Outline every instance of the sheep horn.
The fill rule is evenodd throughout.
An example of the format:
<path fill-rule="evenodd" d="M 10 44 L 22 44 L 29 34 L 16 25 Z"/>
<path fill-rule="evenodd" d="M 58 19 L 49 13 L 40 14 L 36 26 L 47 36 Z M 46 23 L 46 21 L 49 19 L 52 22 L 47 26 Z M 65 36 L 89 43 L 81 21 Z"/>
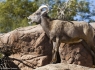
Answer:
<path fill-rule="evenodd" d="M 48 14 L 49 10 L 49 9 L 47 5 L 43 5 L 39 7 L 38 11 L 40 11 L 44 8 L 48 9 L 46 11 Z"/>

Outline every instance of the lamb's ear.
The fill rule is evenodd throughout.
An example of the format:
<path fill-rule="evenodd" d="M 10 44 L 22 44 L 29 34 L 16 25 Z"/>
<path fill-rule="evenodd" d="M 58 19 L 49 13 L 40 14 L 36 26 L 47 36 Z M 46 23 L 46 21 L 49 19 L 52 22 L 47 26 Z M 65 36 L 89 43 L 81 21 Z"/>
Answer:
<path fill-rule="evenodd" d="M 41 14 L 43 16 L 47 14 L 47 12 L 46 11 L 42 11 Z"/>

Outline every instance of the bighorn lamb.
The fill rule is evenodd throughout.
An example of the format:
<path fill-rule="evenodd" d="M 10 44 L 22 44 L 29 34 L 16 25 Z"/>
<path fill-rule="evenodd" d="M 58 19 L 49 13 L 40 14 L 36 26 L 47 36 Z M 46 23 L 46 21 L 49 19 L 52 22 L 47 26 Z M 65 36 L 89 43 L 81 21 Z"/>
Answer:
<path fill-rule="evenodd" d="M 55 57 L 57 57 L 56 53 L 58 52 L 60 43 L 62 42 L 65 43 L 70 43 L 68 44 L 72 43 L 76 43 L 82 41 L 80 40 L 85 40 L 86 43 L 91 47 L 89 47 L 95 54 L 95 49 L 93 41 L 94 34 L 94 30 L 93 30 L 92 26 L 91 26 L 87 23 L 83 21 L 72 21 L 68 22 L 70 21 L 56 20 L 52 19 L 48 16 L 49 8 L 45 5 L 41 5 L 43 6 L 40 6 L 38 10 L 28 17 L 28 19 L 32 20 L 28 23 L 34 23 L 32 22 L 40 23 L 45 32 L 50 39 L 52 42 L 53 40 L 53 49 L 52 54 L 53 52 L 52 62 L 56 62 L 57 58 Z"/>

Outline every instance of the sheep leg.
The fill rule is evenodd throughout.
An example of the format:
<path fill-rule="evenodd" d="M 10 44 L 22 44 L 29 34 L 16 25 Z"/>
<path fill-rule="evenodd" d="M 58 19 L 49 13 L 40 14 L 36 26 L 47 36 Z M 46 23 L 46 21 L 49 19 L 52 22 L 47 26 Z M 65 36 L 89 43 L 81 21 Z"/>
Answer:
<path fill-rule="evenodd" d="M 93 40 L 88 42 L 90 43 L 90 46 L 91 48 L 94 53 L 95 53 L 95 46 Z"/>
<path fill-rule="evenodd" d="M 95 46 L 91 46 L 91 49 L 93 53 L 93 63 L 95 66 Z"/>
<path fill-rule="evenodd" d="M 83 39 L 82 43 L 87 50 L 91 55 L 93 59 L 93 64 L 95 64 L 95 53 L 92 48 L 88 45 L 87 45 L 85 41 Z"/>
<path fill-rule="evenodd" d="M 56 37 L 56 42 L 53 42 L 53 46 L 52 55 L 52 59 L 51 63 L 56 63 L 57 61 L 57 54 L 59 49 L 60 41 L 59 43 L 59 39 L 60 38 Z"/>
<path fill-rule="evenodd" d="M 94 66 L 95 64 L 95 48 L 94 43 L 95 42 L 91 41 L 90 42 L 91 46 L 90 44 L 91 49 L 93 52 L 93 59 L 94 57 L 93 62 Z M 92 44 L 91 45 L 91 43 L 92 43 Z"/>
<path fill-rule="evenodd" d="M 52 59 L 51 63 L 55 63 L 56 60 L 57 62 L 56 57 L 57 59 L 55 52 L 56 42 L 53 41 L 53 45 L 52 54 Z"/>

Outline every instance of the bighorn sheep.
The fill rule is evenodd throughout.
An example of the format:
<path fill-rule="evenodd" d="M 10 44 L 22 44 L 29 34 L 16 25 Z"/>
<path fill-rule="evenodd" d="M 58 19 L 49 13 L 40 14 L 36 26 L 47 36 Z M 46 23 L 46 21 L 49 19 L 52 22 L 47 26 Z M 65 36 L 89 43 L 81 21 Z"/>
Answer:
<path fill-rule="evenodd" d="M 32 20 L 28 23 L 37 22 L 35 23 L 40 23 L 45 32 L 50 39 L 52 42 L 53 40 L 53 55 L 52 62 L 56 62 L 57 58 L 55 57 L 57 57 L 56 53 L 58 50 L 59 46 L 61 42 L 67 43 L 71 44 L 69 43 L 73 43 L 80 42 L 82 39 L 85 40 L 86 43 L 91 47 L 89 47 L 95 54 L 95 49 L 93 41 L 94 34 L 94 30 L 93 30 L 92 26 L 87 23 L 83 21 L 70 21 L 72 22 L 60 20 L 55 20 L 51 19 L 48 15 L 49 9 L 46 5 L 42 5 L 38 10 L 28 17 L 28 19 Z"/>

